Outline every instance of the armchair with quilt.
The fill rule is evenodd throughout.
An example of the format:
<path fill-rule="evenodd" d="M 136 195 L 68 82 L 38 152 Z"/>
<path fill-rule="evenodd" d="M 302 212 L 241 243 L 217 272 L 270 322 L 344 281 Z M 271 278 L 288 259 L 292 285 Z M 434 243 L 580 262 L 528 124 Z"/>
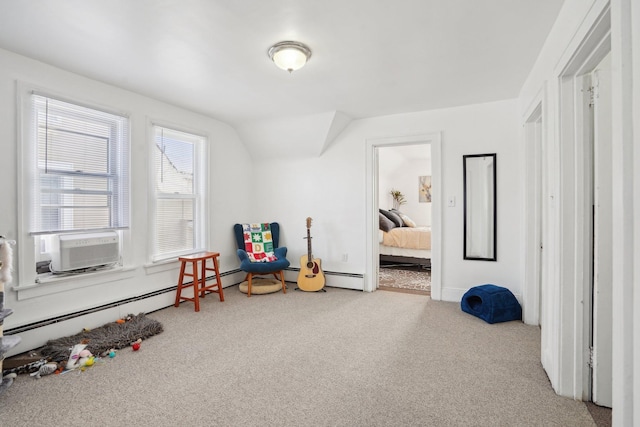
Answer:
<path fill-rule="evenodd" d="M 247 290 L 247 296 L 250 297 L 252 288 L 252 280 L 254 276 L 272 275 L 281 281 L 283 293 L 286 293 L 286 286 L 284 278 L 284 271 L 290 264 L 286 257 L 287 247 L 279 247 L 279 225 L 276 221 L 272 223 L 250 224 L 234 224 L 234 233 L 238 247 L 237 254 L 241 262 L 240 269 L 248 274 L 245 279 L 248 283 Z"/>

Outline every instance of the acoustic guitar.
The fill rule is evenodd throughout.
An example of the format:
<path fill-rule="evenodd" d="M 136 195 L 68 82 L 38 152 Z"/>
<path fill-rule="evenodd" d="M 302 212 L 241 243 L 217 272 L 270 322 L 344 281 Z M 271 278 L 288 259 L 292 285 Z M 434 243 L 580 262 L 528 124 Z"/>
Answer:
<path fill-rule="evenodd" d="M 312 219 L 309 216 L 306 220 L 307 234 L 307 244 L 308 248 L 307 255 L 303 255 L 300 260 L 300 266 L 301 266 L 297 282 L 299 289 L 310 292 L 314 292 L 322 290 L 325 284 L 325 278 L 321 268 L 321 260 L 313 257 L 312 252 L 311 238 L 310 231 Z"/>

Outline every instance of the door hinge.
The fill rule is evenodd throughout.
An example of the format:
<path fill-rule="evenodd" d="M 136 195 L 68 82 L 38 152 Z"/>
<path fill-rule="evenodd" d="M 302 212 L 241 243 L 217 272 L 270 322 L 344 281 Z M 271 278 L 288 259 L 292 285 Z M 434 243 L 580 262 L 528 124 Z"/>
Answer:
<path fill-rule="evenodd" d="M 589 101 L 588 105 L 591 109 L 595 105 L 595 101 L 599 96 L 598 84 L 595 85 L 590 87 L 586 90 L 589 92 Z"/>
<path fill-rule="evenodd" d="M 588 366 L 593 369 L 594 365 L 594 350 L 593 346 L 590 346 L 589 349 L 589 355 Z"/>

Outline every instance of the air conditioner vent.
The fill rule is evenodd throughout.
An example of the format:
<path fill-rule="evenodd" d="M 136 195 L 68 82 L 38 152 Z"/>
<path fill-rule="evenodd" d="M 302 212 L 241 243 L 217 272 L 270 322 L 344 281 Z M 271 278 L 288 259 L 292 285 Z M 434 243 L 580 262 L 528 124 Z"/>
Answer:
<path fill-rule="evenodd" d="M 51 268 L 52 272 L 63 272 L 100 266 L 114 263 L 119 261 L 119 241 L 118 234 L 114 231 L 107 232 L 60 235 L 54 239 Z"/>

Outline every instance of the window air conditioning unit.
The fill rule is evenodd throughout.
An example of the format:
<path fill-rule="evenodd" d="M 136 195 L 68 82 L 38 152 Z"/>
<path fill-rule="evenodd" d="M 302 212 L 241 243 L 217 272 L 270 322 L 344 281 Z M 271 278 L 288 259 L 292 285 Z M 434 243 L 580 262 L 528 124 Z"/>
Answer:
<path fill-rule="evenodd" d="M 107 232 L 59 235 L 54 240 L 52 253 L 51 272 L 63 272 L 100 266 L 115 263 L 119 261 L 119 239 L 118 234 L 114 231 Z"/>

